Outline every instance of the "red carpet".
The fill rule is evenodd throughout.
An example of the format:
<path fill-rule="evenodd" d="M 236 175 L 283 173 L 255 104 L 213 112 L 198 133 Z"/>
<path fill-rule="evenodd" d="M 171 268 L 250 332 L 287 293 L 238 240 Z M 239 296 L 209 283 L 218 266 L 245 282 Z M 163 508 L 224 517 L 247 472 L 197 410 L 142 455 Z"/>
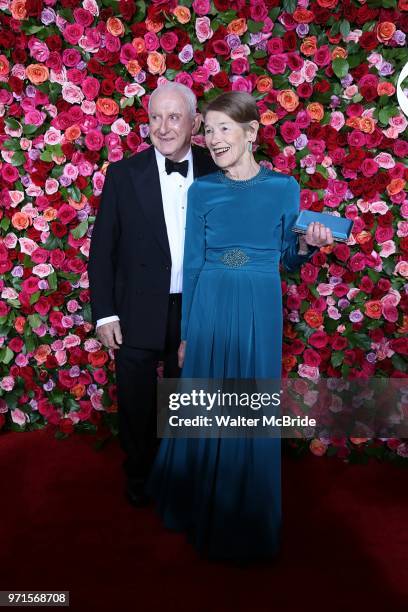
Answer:
<path fill-rule="evenodd" d="M 347 465 L 336 459 L 318 458 L 310 455 L 303 459 L 283 458 L 284 548 L 282 558 L 276 565 L 243 569 L 199 560 L 182 535 L 166 531 L 152 509 L 134 509 L 123 497 L 122 454 L 115 440 L 99 453 L 93 449 L 94 438 L 76 435 L 65 441 L 56 441 L 50 432 L 43 430 L 34 433 L 7 433 L 0 436 L 0 465 L 2 476 L 0 590 L 70 590 L 70 611 L 93 610 L 114 612 L 159 611 L 219 612 L 253 610 L 258 612 L 331 611 L 363 612 L 388 609 L 397 612 L 407 609 L 408 581 L 407 489 L 405 469 L 373 462 L 366 466 Z"/>

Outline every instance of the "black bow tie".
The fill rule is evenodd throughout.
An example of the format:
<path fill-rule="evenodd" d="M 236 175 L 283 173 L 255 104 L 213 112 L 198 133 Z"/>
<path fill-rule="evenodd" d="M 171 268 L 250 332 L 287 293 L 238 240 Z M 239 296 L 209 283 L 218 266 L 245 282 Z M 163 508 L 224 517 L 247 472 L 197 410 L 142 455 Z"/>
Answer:
<path fill-rule="evenodd" d="M 181 162 L 175 162 L 167 158 L 165 158 L 165 169 L 167 173 L 167 174 L 171 174 L 173 172 L 177 172 L 186 177 L 188 173 L 188 160 L 185 160 Z"/>

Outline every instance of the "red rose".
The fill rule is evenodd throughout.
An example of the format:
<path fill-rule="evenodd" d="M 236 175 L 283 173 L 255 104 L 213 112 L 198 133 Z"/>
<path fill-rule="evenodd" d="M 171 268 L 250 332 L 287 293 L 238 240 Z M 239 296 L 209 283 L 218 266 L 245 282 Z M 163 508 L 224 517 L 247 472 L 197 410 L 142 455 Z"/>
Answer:
<path fill-rule="evenodd" d="M 390 344 L 391 348 L 397 353 L 405 355 L 408 355 L 408 339 L 406 338 L 398 338 L 390 340 Z"/>
<path fill-rule="evenodd" d="M 312 333 L 309 337 L 308 342 L 313 346 L 318 349 L 322 348 L 327 344 L 328 340 L 328 336 L 326 332 L 322 331 L 317 331 Z"/>
<path fill-rule="evenodd" d="M 300 275 L 302 280 L 306 283 L 315 283 L 316 280 L 318 275 L 318 268 L 310 263 L 307 263 L 302 266 Z"/>
<path fill-rule="evenodd" d="M 213 76 L 212 79 L 213 84 L 218 88 L 225 88 L 229 83 L 229 79 L 228 74 L 224 71 L 220 71 L 220 72 Z"/>
<path fill-rule="evenodd" d="M 71 419 L 67 418 L 62 418 L 59 424 L 59 427 L 60 431 L 66 434 L 71 434 L 74 430 L 74 425 Z"/>
<path fill-rule="evenodd" d="M 304 350 L 303 355 L 303 359 L 305 364 L 310 366 L 317 367 L 321 364 L 321 359 L 319 353 L 313 349 L 308 348 Z"/>

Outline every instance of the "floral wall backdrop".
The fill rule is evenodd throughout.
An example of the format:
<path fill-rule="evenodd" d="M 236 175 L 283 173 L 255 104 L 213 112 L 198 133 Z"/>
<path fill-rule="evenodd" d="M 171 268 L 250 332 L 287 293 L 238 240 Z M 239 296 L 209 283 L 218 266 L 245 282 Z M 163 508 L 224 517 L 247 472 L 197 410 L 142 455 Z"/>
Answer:
<path fill-rule="evenodd" d="M 117 430 L 113 360 L 94 335 L 90 317 L 87 268 L 90 239 L 108 164 L 149 147 L 147 105 L 149 94 L 163 79 L 180 81 L 193 89 L 201 105 L 225 90 L 249 91 L 258 102 L 262 122 L 256 157 L 273 170 L 294 175 L 301 185 L 301 207 L 340 214 L 354 220 L 351 242 L 324 249 L 297 273 L 283 276 L 285 317 L 283 375 L 306 381 L 320 377 L 407 377 L 408 279 L 407 120 L 397 104 L 396 87 L 398 76 L 407 59 L 408 0 L 283 0 L 181 0 L 83 0 L 0 0 L 0 230 L 0 429 L 23 431 L 55 424 L 58 436 L 86 430 L 99 434 Z M 320 439 L 292 442 L 298 448 L 360 461 L 371 454 L 401 462 L 408 458 L 408 443 L 402 439 Z"/>

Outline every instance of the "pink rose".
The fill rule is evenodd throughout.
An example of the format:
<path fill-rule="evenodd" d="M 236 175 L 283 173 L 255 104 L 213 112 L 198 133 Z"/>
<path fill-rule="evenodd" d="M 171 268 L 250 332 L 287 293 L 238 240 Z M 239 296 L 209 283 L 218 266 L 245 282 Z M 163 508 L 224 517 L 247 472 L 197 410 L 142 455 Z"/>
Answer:
<path fill-rule="evenodd" d="M 239 77 L 235 78 L 232 84 L 232 90 L 235 91 L 242 91 L 246 92 L 251 93 L 253 89 L 253 85 L 250 79 L 248 78 Z"/>
<path fill-rule="evenodd" d="M 371 177 L 375 175 L 377 172 L 379 167 L 378 164 L 372 159 L 368 158 L 363 161 L 363 162 L 361 166 L 361 171 L 363 175 L 367 177 Z"/>
<path fill-rule="evenodd" d="M 380 226 L 376 228 L 375 237 L 377 241 L 377 242 L 382 243 L 392 238 L 394 234 L 394 231 L 392 226 Z"/>
<path fill-rule="evenodd" d="M 200 43 L 204 42 L 209 39 L 213 36 L 213 31 L 211 27 L 211 20 L 207 17 L 197 17 L 195 27 L 197 37 Z"/>
<path fill-rule="evenodd" d="M 82 36 L 84 32 L 83 26 L 77 23 L 72 23 L 74 24 L 67 23 L 63 31 L 63 36 L 66 41 L 72 45 L 76 45 Z"/>
<path fill-rule="evenodd" d="M 85 139 L 85 144 L 87 148 L 91 151 L 99 151 L 103 147 L 104 143 L 104 136 L 99 130 L 93 129 L 86 134 Z"/>
<path fill-rule="evenodd" d="M 192 4 L 192 7 L 196 15 L 201 16 L 206 15 L 211 9 L 211 5 L 209 0 L 194 0 Z"/>
<path fill-rule="evenodd" d="M 168 53 L 172 53 L 174 50 L 178 42 L 178 38 L 176 34 L 173 32 L 167 32 L 161 36 L 160 41 L 161 48 L 162 48 L 164 52 Z"/>
<path fill-rule="evenodd" d="M 322 45 L 320 48 L 319 47 L 313 57 L 314 62 L 320 67 L 322 67 L 328 65 L 331 61 L 331 54 L 328 45 Z"/>
<path fill-rule="evenodd" d="M 351 146 L 358 148 L 364 147 L 366 143 L 366 138 L 364 133 L 359 130 L 354 129 L 352 132 L 348 133 L 347 137 L 348 143 Z"/>
<path fill-rule="evenodd" d="M 193 81 L 197 83 L 205 83 L 208 81 L 209 77 L 209 73 L 208 69 L 203 66 L 199 66 L 192 74 Z"/>
<path fill-rule="evenodd" d="M 154 32 L 148 32 L 144 35 L 145 47 L 147 52 L 152 52 L 157 50 L 159 46 L 159 40 L 157 36 Z"/>
<path fill-rule="evenodd" d="M 249 72 L 249 63 L 247 59 L 242 57 L 240 58 L 234 59 L 231 64 L 231 70 L 233 74 L 241 75 L 245 72 Z"/>
<path fill-rule="evenodd" d="M 380 257 L 386 258 L 395 253 L 396 251 L 396 246 L 393 240 L 388 240 L 381 243 L 381 249 L 380 254 L 379 252 Z"/>
<path fill-rule="evenodd" d="M 190 88 L 191 88 L 193 84 L 193 80 L 191 76 L 186 72 L 182 71 L 177 74 L 174 80 L 185 85 Z"/>
<path fill-rule="evenodd" d="M 366 266 L 366 258 L 364 254 L 362 253 L 357 253 L 351 257 L 348 264 L 350 269 L 354 272 L 358 271 L 362 271 Z"/>
<path fill-rule="evenodd" d="M 387 321 L 393 322 L 395 323 L 398 319 L 398 309 L 393 305 L 386 303 L 382 303 L 382 313 L 384 317 Z"/>
<path fill-rule="evenodd" d="M 287 121 L 282 124 L 281 129 L 281 135 L 285 142 L 288 143 L 294 142 L 301 134 L 300 130 L 298 126 L 295 122 Z"/>
<path fill-rule="evenodd" d="M 283 74 L 285 71 L 287 63 L 287 57 L 283 54 L 278 54 L 274 55 L 270 55 L 267 66 L 268 71 L 272 74 Z"/>

